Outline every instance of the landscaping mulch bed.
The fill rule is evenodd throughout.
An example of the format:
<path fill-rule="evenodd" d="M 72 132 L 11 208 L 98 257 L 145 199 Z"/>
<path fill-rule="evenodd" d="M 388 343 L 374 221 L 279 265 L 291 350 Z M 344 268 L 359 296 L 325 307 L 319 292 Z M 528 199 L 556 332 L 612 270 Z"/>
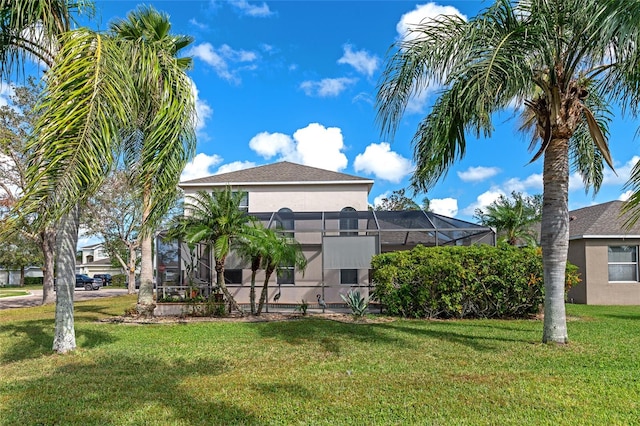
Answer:
<path fill-rule="evenodd" d="M 248 314 L 243 316 L 237 313 L 234 313 L 224 317 L 188 316 L 166 316 L 149 318 L 133 316 L 125 316 L 113 317 L 99 320 L 102 322 L 132 324 L 178 324 L 208 322 L 264 322 L 293 321 L 303 319 L 316 318 L 342 322 L 344 323 L 365 324 L 391 322 L 395 318 L 380 316 L 369 316 L 362 318 L 354 318 L 351 314 L 333 313 L 316 313 L 304 315 L 293 313 L 263 313 L 259 316 L 253 316 Z"/>

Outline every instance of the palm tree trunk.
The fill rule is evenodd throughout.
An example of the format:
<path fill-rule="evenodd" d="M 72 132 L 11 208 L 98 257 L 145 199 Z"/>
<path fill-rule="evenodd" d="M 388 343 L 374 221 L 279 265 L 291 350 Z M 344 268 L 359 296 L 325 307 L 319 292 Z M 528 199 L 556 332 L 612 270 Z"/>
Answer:
<path fill-rule="evenodd" d="M 153 317 L 155 306 L 153 291 L 153 254 L 152 245 L 153 243 L 152 232 L 146 229 L 148 220 L 150 215 L 150 190 L 146 189 L 142 197 L 143 212 L 142 217 L 142 224 L 143 232 L 140 237 L 141 262 L 140 271 L 140 283 L 136 310 L 141 317 Z"/>
<path fill-rule="evenodd" d="M 256 314 L 256 301 L 255 280 L 257 271 L 256 270 L 252 270 L 251 280 L 250 291 L 250 296 L 251 314 L 254 315 Z"/>
<path fill-rule="evenodd" d="M 265 271 L 265 278 L 262 289 L 258 307 L 256 315 L 260 316 L 266 300 L 268 292 L 268 284 L 271 276 L 275 268 L 268 267 Z"/>
<path fill-rule="evenodd" d="M 76 206 L 62 218 L 57 237 L 58 246 L 56 293 L 55 326 L 53 350 L 61 354 L 74 350 L 76 346 L 74 323 L 74 308 L 73 301 L 75 286 L 75 259 L 78 236 L 80 209 Z"/>
<path fill-rule="evenodd" d="M 56 299 L 54 288 L 54 267 L 55 255 L 56 233 L 53 229 L 47 228 L 40 233 L 40 245 L 43 255 L 43 294 L 42 305 L 55 303 Z"/>
<path fill-rule="evenodd" d="M 135 277 L 136 255 L 136 250 L 134 246 L 129 246 L 129 257 L 127 265 L 128 281 L 128 294 L 135 294 Z"/>
<path fill-rule="evenodd" d="M 569 228 L 568 201 L 569 168 L 568 153 L 568 139 L 553 139 L 544 153 L 543 187 L 543 206 L 541 224 L 541 240 L 543 260 L 545 294 L 543 339 L 543 343 L 568 343 L 568 336 L 566 323 L 565 300 L 565 275 L 568 250 Z"/>
<path fill-rule="evenodd" d="M 153 281 L 152 246 L 153 240 L 151 236 L 146 235 L 141 238 L 141 260 L 140 283 L 138 293 L 138 299 L 136 307 L 138 314 L 144 317 L 152 317 L 155 306 L 153 291 Z"/>
<path fill-rule="evenodd" d="M 239 306 L 234 298 L 229 291 L 224 281 L 224 267 L 225 259 L 224 256 L 221 260 L 215 259 L 216 281 L 217 285 L 220 289 L 229 303 L 230 303 L 231 309 L 239 312 L 243 317 L 244 312 Z"/>

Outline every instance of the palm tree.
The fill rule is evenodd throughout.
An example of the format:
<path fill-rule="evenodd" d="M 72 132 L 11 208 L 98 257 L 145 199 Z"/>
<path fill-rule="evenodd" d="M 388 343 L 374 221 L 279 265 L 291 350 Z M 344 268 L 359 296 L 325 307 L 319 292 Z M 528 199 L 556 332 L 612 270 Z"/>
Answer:
<path fill-rule="evenodd" d="M 501 239 L 506 241 L 509 245 L 516 245 L 520 242 L 524 242 L 531 246 L 537 246 L 537 240 L 536 235 L 532 228 L 533 224 L 539 222 L 541 213 L 541 196 L 525 197 L 520 193 L 512 192 L 510 199 L 502 195 L 485 209 L 475 209 L 475 217 L 484 226 L 492 227 L 496 229 Z"/>
<path fill-rule="evenodd" d="M 570 164 L 580 173 L 586 186 L 598 190 L 602 182 L 604 161 L 612 168 L 607 138 L 608 106 L 617 102 L 635 115 L 638 110 L 640 75 L 637 71 L 640 48 L 637 42 L 640 36 L 640 2 L 636 0 L 523 0 L 515 3 L 508 0 L 497 0 L 495 4 L 468 21 L 458 16 L 442 16 L 419 25 L 412 33 L 413 37 L 396 43 L 382 75 L 377 96 L 378 119 L 384 133 L 393 136 L 411 98 L 431 83 L 442 84 L 443 89 L 430 112 L 419 125 L 413 139 L 416 168 L 411 183 L 419 190 L 430 188 L 445 174 L 453 163 L 465 155 L 466 133 L 491 137 L 493 113 L 519 105 L 524 107 L 524 128 L 532 131 L 533 145 L 538 147 L 532 161 L 543 156 L 543 203 L 541 239 L 543 254 L 545 296 L 543 342 L 568 342 L 564 298 L 564 278 L 568 247 L 568 187 Z"/>
<path fill-rule="evenodd" d="M 149 46 L 140 53 L 154 55 L 157 59 L 141 57 L 131 62 L 138 94 L 137 114 L 132 120 L 125 139 L 126 162 L 134 185 L 138 188 L 143 207 L 140 248 L 141 252 L 141 272 L 137 308 L 138 313 L 144 316 L 152 316 L 154 307 L 152 247 L 154 231 L 177 197 L 179 177 L 187 162 L 195 154 L 195 104 L 191 84 L 184 71 L 192 66 L 191 57 L 177 58 L 178 53 L 194 40 L 191 36 L 170 34 L 171 26 L 167 15 L 152 8 L 143 6 L 130 13 L 126 20 L 117 20 L 111 23 L 110 30 L 116 40 L 122 40 L 122 47 L 135 49 L 130 56 L 137 57 L 139 45 Z M 151 62 L 154 66 L 149 68 Z"/>
<path fill-rule="evenodd" d="M 256 315 L 256 298 L 255 287 L 257 271 L 262 267 L 263 258 L 268 255 L 269 248 L 266 242 L 268 238 L 267 233 L 272 231 L 267 229 L 259 222 L 255 222 L 255 228 L 248 228 L 246 234 L 240 238 L 234 246 L 235 252 L 242 258 L 250 263 L 250 268 L 252 272 L 251 276 L 250 291 L 249 295 L 251 314 Z"/>
<path fill-rule="evenodd" d="M 227 289 L 224 278 L 224 270 L 226 258 L 236 242 L 246 239 L 252 232 L 254 219 L 240 209 L 244 193 L 239 191 L 233 191 L 231 187 L 227 187 L 223 190 L 219 190 L 212 193 L 204 191 L 199 191 L 193 196 L 188 196 L 185 205 L 185 216 L 178 222 L 178 232 L 173 231 L 172 235 L 181 234 L 187 243 L 204 243 L 214 255 L 216 278 L 215 286 L 221 291 L 233 309 L 243 313 L 232 295 Z"/>
<path fill-rule="evenodd" d="M 75 337 L 73 319 L 73 291 L 75 284 L 75 256 L 80 205 L 98 189 L 115 163 L 119 152 L 125 153 L 125 160 L 140 149 L 135 138 L 122 138 L 133 117 L 138 117 L 141 85 L 141 77 L 133 72 L 144 69 L 154 76 L 167 60 L 159 46 L 125 41 L 83 28 L 70 31 L 72 16 L 78 9 L 76 3 L 63 0 L 26 0 L 22 1 L 0 0 L 0 42 L 1 74 L 8 77 L 27 58 L 36 58 L 49 67 L 46 72 L 46 86 L 39 105 L 39 116 L 26 149 L 33 155 L 26 173 L 28 183 L 23 196 L 17 203 L 14 218 L 40 213 L 34 225 L 45 226 L 59 221 L 56 306 L 56 326 L 53 349 L 59 353 L 75 349 Z M 181 133 L 182 111 L 190 106 L 179 106 L 169 93 L 161 100 L 164 113 L 156 117 L 157 133 L 176 134 Z M 167 158 L 160 158 L 155 167 L 161 170 Z M 182 80 L 172 80 L 169 84 L 179 84 Z M 79 4 L 91 5 L 90 1 Z"/>
<path fill-rule="evenodd" d="M 268 286 L 271 276 L 276 269 L 283 267 L 293 267 L 295 269 L 305 270 L 307 264 L 307 260 L 303 253 L 299 244 L 295 239 L 287 236 L 282 232 L 267 229 L 263 239 L 260 243 L 264 249 L 264 254 L 262 257 L 262 266 L 265 271 L 265 277 L 256 315 L 260 315 L 267 300 L 268 290 Z"/>

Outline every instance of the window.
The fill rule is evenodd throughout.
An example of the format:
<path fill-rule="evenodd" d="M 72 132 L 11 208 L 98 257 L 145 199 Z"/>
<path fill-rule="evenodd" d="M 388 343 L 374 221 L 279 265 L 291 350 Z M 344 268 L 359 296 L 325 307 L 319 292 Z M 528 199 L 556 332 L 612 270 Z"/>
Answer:
<path fill-rule="evenodd" d="M 249 209 L 248 198 L 248 192 L 244 191 L 241 192 L 243 196 L 240 202 L 239 206 L 239 210 L 248 213 Z M 236 193 L 237 195 L 237 191 L 234 191 L 234 197 Z"/>
<path fill-rule="evenodd" d="M 225 269 L 224 274 L 225 284 L 242 284 L 242 269 Z"/>
<path fill-rule="evenodd" d="M 358 270 L 356 269 L 341 269 L 340 272 L 340 283 L 343 284 L 350 284 L 348 285 L 358 284 Z"/>
<path fill-rule="evenodd" d="M 289 266 L 290 265 L 282 265 L 277 268 L 277 285 L 286 284 L 295 284 L 295 269 L 293 265 Z"/>
<path fill-rule="evenodd" d="M 293 231 L 295 227 L 292 210 L 288 208 L 281 208 L 278 212 L 277 216 L 276 223 L 277 228 L 287 231 L 292 231 L 283 233 L 285 236 L 293 238 L 295 233 Z"/>
<path fill-rule="evenodd" d="M 357 231 L 344 232 L 340 232 L 340 235 L 345 236 L 349 236 L 358 235 L 357 228 L 358 230 L 358 221 L 357 214 L 355 209 L 351 207 L 346 207 L 340 211 L 340 230 L 355 230 Z"/>
<path fill-rule="evenodd" d="M 637 246 L 608 246 L 608 273 L 610 282 L 622 281 L 631 282 L 638 282 L 638 271 Z"/>

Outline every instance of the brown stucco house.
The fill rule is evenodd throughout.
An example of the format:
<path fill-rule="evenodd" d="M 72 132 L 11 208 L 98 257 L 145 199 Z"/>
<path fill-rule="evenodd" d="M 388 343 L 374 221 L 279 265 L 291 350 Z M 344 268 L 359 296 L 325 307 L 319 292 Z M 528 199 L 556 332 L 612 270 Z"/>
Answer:
<path fill-rule="evenodd" d="M 613 201 L 570 211 L 570 235 L 568 260 L 579 267 L 582 282 L 568 292 L 568 302 L 596 305 L 640 305 L 640 281 L 638 269 L 638 248 L 640 244 L 640 221 L 630 228 L 624 226 L 628 216 L 621 215 L 622 201 Z"/>
<path fill-rule="evenodd" d="M 328 303 L 341 303 L 340 294 L 345 294 L 351 289 L 359 289 L 366 297 L 370 287 L 370 262 L 373 255 L 384 252 L 411 248 L 418 244 L 427 245 L 468 245 L 478 243 L 495 244 L 495 234 L 492 229 L 433 213 L 420 211 L 392 212 L 375 212 L 368 209 L 368 195 L 375 181 L 369 179 L 284 161 L 247 169 L 181 182 L 180 186 L 185 194 L 185 201 L 199 190 L 212 191 L 221 190 L 228 186 L 245 194 L 245 200 L 241 207 L 268 227 L 282 229 L 299 242 L 309 265 L 304 272 L 283 265 L 271 278 L 268 296 L 270 301 L 279 293 L 279 303 L 298 303 L 303 299 L 314 303 L 318 294 Z M 194 260 L 197 278 L 202 284 L 212 282 L 212 261 L 204 246 L 196 247 L 193 255 L 187 252 L 184 246 L 177 250 L 172 244 L 158 241 L 158 290 L 160 298 L 167 289 L 186 285 L 185 264 Z M 251 273 L 247 263 L 232 254 L 225 261 L 225 280 L 230 291 L 239 303 L 248 303 Z M 261 271 L 256 280 L 258 284 L 263 282 L 264 276 Z"/>

